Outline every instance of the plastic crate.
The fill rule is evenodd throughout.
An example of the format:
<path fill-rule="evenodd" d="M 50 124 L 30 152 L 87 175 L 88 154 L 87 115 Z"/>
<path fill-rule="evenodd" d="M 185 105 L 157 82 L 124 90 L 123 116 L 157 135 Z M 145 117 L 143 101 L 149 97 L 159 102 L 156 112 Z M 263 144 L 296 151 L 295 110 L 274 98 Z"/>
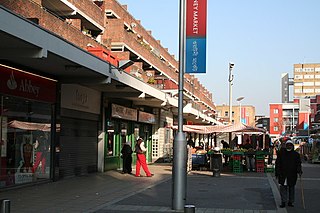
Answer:
<path fill-rule="evenodd" d="M 265 164 L 265 161 L 263 160 L 256 160 L 256 162 L 255 160 L 256 164 Z"/>
<path fill-rule="evenodd" d="M 236 151 L 235 150 L 232 154 L 234 157 L 234 155 L 238 155 L 243 156 L 244 154 L 244 152 Z"/>
<path fill-rule="evenodd" d="M 255 158 L 257 160 L 264 160 L 265 158 L 265 156 L 263 155 L 256 155 Z"/>
<path fill-rule="evenodd" d="M 241 160 L 242 158 L 242 156 L 240 155 L 234 155 L 231 157 L 235 160 Z"/>
<path fill-rule="evenodd" d="M 264 169 L 265 165 L 264 163 L 257 163 L 256 161 L 256 167 L 263 167 Z"/>
<path fill-rule="evenodd" d="M 276 169 L 272 168 L 264 168 L 265 173 L 274 173 L 274 170 Z"/>
<path fill-rule="evenodd" d="M 264 168 L 258 168 L 257 166 L 256 171 L 258 173 L 264 173 Z"/>
<path fill-rule="evenodd" d="M 272 173 L 276 170 L 275 169 L 274 165 L 266 165 L 265 168 L 265 172 L 268 173 Z"/>
<path fill-rule="evenodd" d="M 242 167 L 238 167 L 240 168 L 233 168 L 233 173 L 242 173 L 243 171 Z"/>

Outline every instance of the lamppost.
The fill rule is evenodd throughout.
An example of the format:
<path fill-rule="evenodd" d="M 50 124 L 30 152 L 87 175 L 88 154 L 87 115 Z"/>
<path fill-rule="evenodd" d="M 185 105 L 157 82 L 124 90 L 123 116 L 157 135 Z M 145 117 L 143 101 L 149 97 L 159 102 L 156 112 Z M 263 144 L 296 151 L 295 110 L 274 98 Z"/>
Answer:
<path fill-rule="evenodd" d="M 245 98 L 242 96 L 236 99 L 237 101 L 238 103 L 239 101 L 239 122 L 241 125 L 242 121 L 242 114 L 241 105 L 241 101 Z"/>
<path fill-rule="evenodd" d="M 310 132 L 310 124 L 311 110 L 311 106 L 310 105 L 306 105 L 308 108 L 308 115 L 307 119 L 308 117 L 307 121 L 309 121 L 307 123 L 308 127 L 307 125 L 308 129 L 307 128 L 308 131 L 308 140 L 309 142 Z"/>
<path fill-rule="evenodd" d="M 228 79 L 229 83 L 229 124 L 233 123 L 232 122 L 232 84 L 233 86 L 232 82 L 234 78 L 233 73 L 232 75 L 232 70 L 234 66 L 234 63 L 230 62 L 229 63 L 229 75 Z"/>

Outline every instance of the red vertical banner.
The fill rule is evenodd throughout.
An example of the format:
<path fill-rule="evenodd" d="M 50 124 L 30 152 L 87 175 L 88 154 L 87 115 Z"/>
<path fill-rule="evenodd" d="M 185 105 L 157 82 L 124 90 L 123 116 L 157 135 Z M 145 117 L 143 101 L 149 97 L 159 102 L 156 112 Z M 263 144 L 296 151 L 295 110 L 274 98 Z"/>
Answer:
<path fill-rule="evenodd" d="M 206 73 L 206 41 L 207 9 L 207 0 L 187 0 L 186 11 L 186 68 L 185 73 Z"/>
<path fill-rule="evenodd" d="M 207 5 L 207 0 L 187 0 L 187 13 L 186 22 L 186 36 L 189 37 L 206 37 L 206 33 Z"/>

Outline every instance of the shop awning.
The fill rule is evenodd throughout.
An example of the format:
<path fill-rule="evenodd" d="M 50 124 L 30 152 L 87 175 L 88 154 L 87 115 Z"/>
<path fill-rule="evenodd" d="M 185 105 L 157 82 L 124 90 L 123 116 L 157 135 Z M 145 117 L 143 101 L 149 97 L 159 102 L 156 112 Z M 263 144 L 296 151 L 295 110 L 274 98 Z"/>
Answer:
<path fill-rule="evenodd" d="M 26 130 L 35 130 L 44 131 L 48 132 L 51 131 L 51 124 L 41 123 L 39 123 L 25 122 L 21 121 L 14 120 L 10 122 L 9 121 L 8 126 L 12 128 L 16 128 Z M 60 129 L 60 125 L 57 125 L 57 131 L 61 130 Z"/>
<path fill-rule="evenodd" d="M 246 125 L 241 123 L 242 124 L 222 125 L 213 125 L 215 126 L 209 125 L 183 125 L 183 131 L 186 132 L 192 132 L 201 134 L 220 133 L 238 132 L 253 133 L 251 134 L 257 133 L 257 134 L 267 132 L 263 129 Z M 172 126 L 171 128 L 176 130 L 177 128 L 178 130 L 178 126 Z"/>

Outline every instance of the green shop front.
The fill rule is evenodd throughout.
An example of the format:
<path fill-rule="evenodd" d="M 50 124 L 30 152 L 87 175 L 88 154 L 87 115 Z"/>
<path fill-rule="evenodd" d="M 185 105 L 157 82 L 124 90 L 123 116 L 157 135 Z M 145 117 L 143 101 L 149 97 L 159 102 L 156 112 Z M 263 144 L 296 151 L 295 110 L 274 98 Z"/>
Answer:
<path fill-rule="evenodd" d="M 147 162 L 152 162 L 151 152 L 152 154 L 152 125 L 155 124 L 155 115 L 151 113 L 147 112 L 140 111 L 129 107 L 116 104 L 113 103 L 108 105 L 106 112 L 105 130 L 104 161 L 104 171 L 122 168 L 121 150 L 124 143 L 130 142 L 132 147 L 133 151 L 136 143 L 136 139 L 140 137 L 144 139 L 147 150 L 146 154 Z M 135 165 L 136 157 L 135 153 L 133 153 L 133 165 Z"/>

